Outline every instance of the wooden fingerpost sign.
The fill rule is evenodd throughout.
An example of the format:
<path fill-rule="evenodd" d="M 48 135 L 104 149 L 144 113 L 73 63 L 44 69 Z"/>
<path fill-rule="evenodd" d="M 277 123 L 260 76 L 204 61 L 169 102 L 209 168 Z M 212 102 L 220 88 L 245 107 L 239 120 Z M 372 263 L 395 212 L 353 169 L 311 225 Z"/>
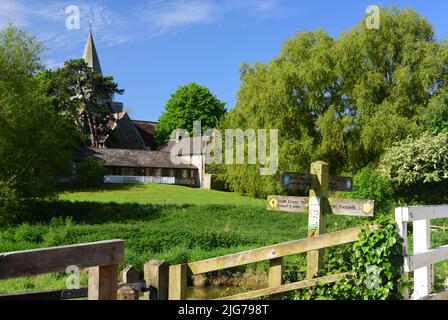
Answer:
<path fill-rule="evenodd" d="M 308 238 L 314 237 L 318 235 L 326 233 L 327 217 L 327 211 L 326 213 L 327 206 L 328 190 L 329 174 L 328 165 L 322 161 L 311 163 L 311 174 L 315 175 L 315 179 L 313 179 L 312 187 L 309 192 L 309 202 L 308 225 Z M 322 263 L 324 250 L 317 250 L 307 252 L 307 278 L 310 279 L 314 278 L 320 268 Z"/>
<path fill-rule="evenodd" d="M 287 190 L 309 190 L 309 197 L 269 196 L 267 200 L 267 209 L 272 211 L 293 212 L 308 212 L 308 237 L 314 237 L 326 233 L 327 217 L 328 214 L 351 216 L 372 217 L 374 214 L 374 200 L 366 200 L 328 198 L 329 191 L 337 191 L 348 192 L 352 191 L 353 182 L 351 178 L 341 177 L 329 176 L 329 171 L 328 164 L 322 161 L 318 161 L 311 164 L 311 169 L 309 174 L 292 173 L 281 173 L 281 180 L 282 187 Z M 307 278 L 310 279 L 316 275 L 322 262 L 323 250 L 307 252 Z"/>

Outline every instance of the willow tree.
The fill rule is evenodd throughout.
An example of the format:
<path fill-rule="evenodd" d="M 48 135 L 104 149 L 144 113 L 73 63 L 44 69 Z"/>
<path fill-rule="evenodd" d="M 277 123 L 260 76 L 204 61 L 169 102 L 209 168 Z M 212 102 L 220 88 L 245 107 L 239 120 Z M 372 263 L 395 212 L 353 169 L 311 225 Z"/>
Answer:
<path fill-rule="evenodd" d="M 446 107 L 444 101 L 447 91 L 448 50 L 444 42 L 436 42 L 431 24 L 411 9 L 401 10 L 394 8 L 390 10 L 382 9 L 380 30 L 367 30 L 364 19 L 355 27 L 334 40 L 323 29 L 312 32 L 301 32 L 285 42 L 278 57 L 267 63 L 243 64 L 241 71 L 241 84 L 235 109 L 231 110 L 226 118 L 224 126 L 230 128 L 279 128 L 279 171 L 308 171 L 310 162 L 318 159 L 328 161 L 333 174 L 343 171 L 356 171 L 371 163 L 377 163 L 384 150 L 395 142 L 410 136 L 418 136 Z M 278 176 L 269 178 L 259 176 L 250 165 L 238 166 L 223 166 L 228 182 L 235 190 L 263 196 L 271 192 L 279 192 Z"/>

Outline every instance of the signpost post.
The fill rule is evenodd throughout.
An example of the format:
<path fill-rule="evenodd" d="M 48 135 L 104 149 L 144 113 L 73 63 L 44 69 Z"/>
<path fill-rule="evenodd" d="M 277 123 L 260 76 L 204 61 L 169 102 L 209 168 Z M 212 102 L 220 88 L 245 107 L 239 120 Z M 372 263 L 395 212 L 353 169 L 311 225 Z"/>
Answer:
<path fill-rule="evenodd" d="M 308 238 L 314 237 L 318 235 L 326 233 L 327 219 L 327 205 L 329 177 L 329 172 L 328 165 L 321 161 L 311 163 L 311 169 L 310 173 L 316 176 L 317 179 L 314 179 L 312 187 L 309 192 L 309 204 L 308 227 Z M 317 250 L 307 252 L 307 278 L 312 279 L 318 272 L 322 265 L 323 256 L 324 250 Z"/>
<path fill-rule="evenodd" d="M 372 217 L 374 214 L 374 200 L 363 200 L 328 198 L 328 191 L 352 191 L 353 182 L 351 178 L 329 176 L 329 171 L 328 166 L 325 162 L 320 161 L 312 163 L 311 167 L 310 174 L 286 173 L 281 173 L 281 180 L 283 188 L 287 190 L 309 190 L 309 197 L 268 196 L 267 210 L 287 212 L 308 212 L 308 237 L 314 237 L 318 235 L 326 233 L 327 217 L 328 214 L 352 216 Z M 307 278 L 310 279 L 316 275 L 322 264 L 323 250 L 309 251 L 307 257 Z"/>

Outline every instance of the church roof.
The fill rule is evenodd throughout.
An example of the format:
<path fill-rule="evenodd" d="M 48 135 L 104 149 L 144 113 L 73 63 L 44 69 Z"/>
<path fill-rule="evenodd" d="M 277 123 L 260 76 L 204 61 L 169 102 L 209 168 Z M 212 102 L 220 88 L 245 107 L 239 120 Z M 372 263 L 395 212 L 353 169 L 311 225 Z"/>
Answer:
<path fill-rule="evenodd" d="M 155 129 L 158 123 L 156 122 L 146 121 L 136 120 L 132 120 L 132 122 L 136 128 L 146 145 L 146 146 L 151 147 L 154 145 L 155 141 L 154 137 L 155 135 Z"/>
<path fill-rule="evenodd" d="M 84 50 L 83 57 L 83 58 L 92 69 L 97 72 L 101 74 L 102 74 L 102 72 L 97 52 L 95 46 L 92 34 L 90 30 L 88 37 L 86 45 Z"/>

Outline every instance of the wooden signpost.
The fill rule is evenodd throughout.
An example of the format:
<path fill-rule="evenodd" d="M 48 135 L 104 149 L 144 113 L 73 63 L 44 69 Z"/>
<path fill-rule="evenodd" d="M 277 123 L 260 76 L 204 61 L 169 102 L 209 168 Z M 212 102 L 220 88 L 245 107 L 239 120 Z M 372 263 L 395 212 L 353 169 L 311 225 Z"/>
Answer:
<path fill-rule="evenodd" d="M 326 208 L 328 213 L 329 214 L 349 216 L 373 217 L 374 213 L 374 200 L 355 200 L 347 199 L 329 198 L 328 201 L 329 206 Z M 269 196 L 267 209 L 272 211 L 291 212 L 299 212 L 303 213 L 308 212 L 309 206 L 309 197 L 299 197 L 277 196 Z"/>
<path fill-rule="evenodd" d="M 327 218 L 327 214 L 368 217 L 374 216 L 374 200 L 356 200 L 348 199 L 328 198 L 328 191 L 341 191 L 348 192 L 352 191 L 353 182 L 351 178 L 329 176 L 328 166 L 325 162 L 319 161 L 312 163 L 310 174 L 290 173 L 281 173 L 281 179 L 282 187 L 287 190 L 309 190 L 309 197 L 269 196 L 267 200 L 267 209 L 272 211 L 293 212 L 308 212 L 308 237 L 314 237 L 318 235 L 326 233 Z M 308 252 L 307 259 L 307 279 L 314 278 L 321 266 L 322 262 L 323 250 Z"/>

